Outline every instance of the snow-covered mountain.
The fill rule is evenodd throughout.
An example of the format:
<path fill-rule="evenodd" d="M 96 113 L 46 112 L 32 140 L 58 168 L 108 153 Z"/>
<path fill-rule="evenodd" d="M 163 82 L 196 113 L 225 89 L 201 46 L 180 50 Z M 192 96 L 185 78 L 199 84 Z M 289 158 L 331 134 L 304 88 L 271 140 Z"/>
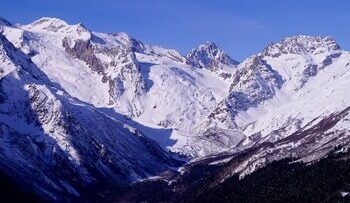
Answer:
<path fill-rule="evenodd" d="M 155 142 L 144 136 L 140 131 L 121 122 L 115 117 L 110 117 L 100 109 L 70 96 L 59 84 L 50 80 L 25 53 L 13 46 L 4 35 L 0 34 L 0 56 L 1 60 L 0 69 L 1 82 L 0 87 L 0 156 L 1 162 L 0 167 L 1 171 L 5 171 L 12 176 L 25 187 L 31 188 L 45 198 L 58 201 L 66 201 L 76 198 L 86 198 L 81 193 L 92 187 L 96 188 L 102 183 L 126 184 L 135 181 L 153 176 L 177 166 L 180 162 L 174 159 Z"/>
<path fill-rule="evenodd" d="M 239 63 L 233 59 L 214 43 L 206 42 L 185 56 L 174 50 L 146 44 L 130 37 L 125 33 L 102 33 L 91 31 L 82 24 L 71 25 L 60 19 L 44 17 L 27 25 L 12 24 L 0 18 L 0 75 L 1 79 L 0 98 L 0 147 L 1 169 L 28 185 L 33 185 L 38 193 L 47 198 L 59 198 L 59 193 L 64 193 L 64 200 L 83 196 L 91 185 L 103 185 L 104 181 L 113 184 L 126 184 L 175 169 L 181 163 L 172 151 L 192 159 L 189 166 L 196 162 L 212 164 L 226 162 L 232 166 L 223 175 L 222 180 L 235 173 L 245 175 L 270 162 L 288 157 L 297 157 L 303 161 L 314 161 L 324 156 L 336 146 L 347 151 L 350 130 L 349 115 L 350 99 L 347 88 L 350 84 L 350 53 L 344 50 L 330 37 L 298 36 L 286 38 L 277 43 L 270 44 L 260 52 Z"/>
<path fill-rule="evenodd" d="M 220 68 L 213 72 L 213 69 L 189 65 L 189 60 L 174 50 L 148 45 L 131 38 L 126 33 L 109 34 L 93 32 L 87 29 L 80 23 L 76 25 L 70 25 L 60 19 L 52 18 L 42 18 L 28 25 L 4 26 L 3 34 L 18 48 L 30 56 L 32 60 L 48 77 L 51 81 L 59 83 L 71 96 L 100 108 L 104 108 L 110 112 L 116 112 L 126 117 L 127 122 L 134 127 L 135 121 L 151 128 L 161 129 L 156 133 L 145 128 L 139 129 L 153 139 L 157 141 L 165 148 L 174 149 L 188 145 L 188 132 L 195 124 L 202 120 L 209 114 L 219 101 L 224 98 L 228 91 L 233 71 L 237 63 L 231 59 L 219 48 L 213 44 L 201 45 L 200 51 L 213 61 L 206 65 L 220 64 Z M 128 121 L 131 117 L 134 121 Z"/>
<path fill-rule="evenodd" d="M 240 64 L 231 85 L 229 95 L 221 102 L 196 131 L 199 137 L 207 137 L 208 142 L 216 141 L 225 138 L 235 141 L 227 142 L 221 141 L 221 147 L 217 151 L 226 151 L 231 149 L 235 152 L 239 152 L 253 148 L 259 149 L 237 167 L 235 172 L 248 173 L 260 166 L 272 161 L 288 157 L 302 157 L 302 160 L 311 161 L 321 158 L 336 146 L 347 146 L 350 133 L 348 116 L 350 104 L 350 99 L 347 93 L 349 84 L 350 53 L 341 49 L 335 41 L 329 37 L 324 38 L 305 36 L 288 37 L 279 43 L 268 45 L 263 52 L 249 58 Z"/>

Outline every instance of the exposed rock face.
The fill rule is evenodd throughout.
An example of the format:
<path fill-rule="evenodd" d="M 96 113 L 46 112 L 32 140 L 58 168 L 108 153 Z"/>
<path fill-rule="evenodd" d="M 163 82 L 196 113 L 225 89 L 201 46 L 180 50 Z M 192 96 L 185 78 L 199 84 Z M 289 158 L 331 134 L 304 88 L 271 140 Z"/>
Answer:
<path fill-rule="evenodd" d="M 63 42 L 63 46 L 69 54 L 85 62 L 90 68 L 92 70 L 102 75 L 105 71 L 102 63 L 94 54 L 94 50 L 90 40 L 87 41 L 79 40 L 75 42 L 74 47 L 70 47 L 69 39 L 65 38 L 64 38 Z"/>
<path fill-rule="evenodd" d="M 131 50 L 139 48 L 133 44 L 130 46 L 120 46 L 115 48 L 103 47 L 96 43 L 95 44 L 90 40 L 85 41 L 83 40 L 77 40 L 71 48 L 67 38 L 64 38 L 63 42 L 63 46 L 69 54 L 85 62 L 92 71 L 96 72 L 102 76 L 102 82 L 108 82 L 109 86 L 110 104 L 118 103 L 118 100 L 122 98 L 125 95 L 131 95 L 129 107 L 130 115 L 132 117 L 138 116 L 142 113 L 143 109 L 141 109 L 140 100 L 142 96 L 147 90 L 147 85 L 142 77 L 139 63 L 137 61 L 134 52 Z M 109 63 L 104 62 L 95 55 L 101 55 L 110 58 Z M 135 41 L 131 41 L 131 43 L 135 43 Z"/>

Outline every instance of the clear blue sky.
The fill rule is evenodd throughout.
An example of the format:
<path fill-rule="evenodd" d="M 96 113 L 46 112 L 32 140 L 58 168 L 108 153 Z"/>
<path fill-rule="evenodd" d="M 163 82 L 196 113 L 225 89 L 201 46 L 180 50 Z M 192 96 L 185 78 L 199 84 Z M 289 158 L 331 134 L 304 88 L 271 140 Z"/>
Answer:
<path fill-rule="evenodd" d="M 260 51 L 270 42 L 278 41 L 284 37 L 301 34 L 328 36 L 333 36 L 343 49 L 350 50 L 350 0 L 195 0 L 85 0 L 1 0 L 0 15 L 14 23 L 28 23 L 43 16 L 58 17 L 70 23 L 76 23 L 81 22 L 91 30 L 105 32 L 126 32 L 135 38 L 147 43 L 160 45 L 164 47 L 177 49 L 183 54 L 205 41 L 213 41 L 219 45 L 235 59 L 240 61 L 247 57 Z"/>

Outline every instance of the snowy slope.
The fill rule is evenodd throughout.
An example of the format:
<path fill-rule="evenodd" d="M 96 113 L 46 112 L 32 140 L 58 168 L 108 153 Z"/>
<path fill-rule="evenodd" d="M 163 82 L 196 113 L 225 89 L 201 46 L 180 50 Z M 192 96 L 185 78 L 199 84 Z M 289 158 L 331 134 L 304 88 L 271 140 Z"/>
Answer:
<path fill-rule="evenodd" d="M 118 185 L 125 184 L 153 176 L 177 166 L 179 162 L 175 160 L 166 152 L 160 148 L 158 144 L 144 136 L 141 132 L 105 114 L 101 110 L 70 96 L 59 84 L 51 81 L 32 61 L 26 54 L 12 45 L 4 36 L 0 34 L 0 130 L 0 169 L 19 182 L 25 187 L 29 188 L 49 200 L 66 202 L 76 198 L 85 198 L 84 193 L 90 188 L 96 191 L 102 188 L 98 185 L 104 182 L 106 187 L 110 184 Z"/>

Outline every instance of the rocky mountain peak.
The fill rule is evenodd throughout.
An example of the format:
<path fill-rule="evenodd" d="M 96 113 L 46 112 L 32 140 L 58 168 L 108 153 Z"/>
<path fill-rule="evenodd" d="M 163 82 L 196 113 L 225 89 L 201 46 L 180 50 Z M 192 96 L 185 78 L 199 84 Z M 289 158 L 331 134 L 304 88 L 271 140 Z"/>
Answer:
<path fill-rule="evenodd" d="M 200 49 L 210 49 L 214 50 L 216 49 L 220 49 L 220 47 L 216 44 L 214 42 L 206 41 L 206 42 L 200 45 L 199 46 Z"/>
<path fill-rule="evenodd" d="M 330 37 L 325 37 L 323 38 L 319 36 L 315 36 L 297 35 L 299 36 L 288 37 L 284 39 L 277 43 L 273 43 L 264 49 L 263 54 L 264 56 L 268 56 L 277 57 L 283 54 L 316 54 L 334 51 L 340 50 L 340 47 L 336 41 Z"/>
<path fill-rule="evenodd" d="M 211 70 L 215 70 L 221 67 L 226 66 L 234 67 L 234 66 L 238 65 L 238 62 L 232 59 L 218 46 L 214 43 L 208 41 L 203 44 L 198 47 L 198 48 L 191 50 L 191 52 L 186 56 L 188 64 L 190 64 L 201 68 L 205 68 Z"/>

